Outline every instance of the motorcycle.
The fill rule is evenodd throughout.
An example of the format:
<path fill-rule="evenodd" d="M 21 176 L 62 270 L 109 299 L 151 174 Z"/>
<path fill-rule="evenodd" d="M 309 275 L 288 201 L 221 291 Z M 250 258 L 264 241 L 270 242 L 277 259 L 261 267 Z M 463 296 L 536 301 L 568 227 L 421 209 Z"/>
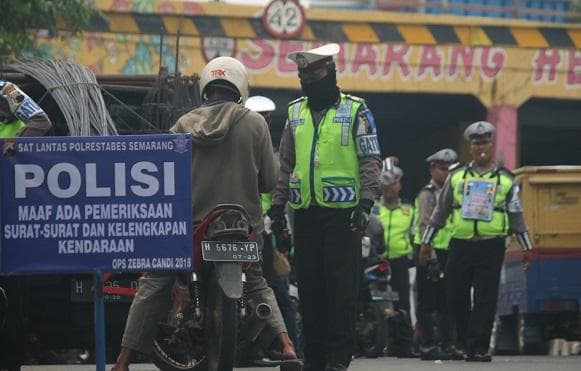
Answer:
<path fill-rule="evenodd" d="M 179 274 L 174 285 L 173 296 L 174 304 L 166 322 L 159 324 L 158 333 L 154 339 L 152 361 L 159 368 L 164 371 L 188 370 L 193 371 L 217 371 L 232 370 L 237 359 L 238 335 L 241 319 L 247 316 L 247 302 L 244 294 L 245 270 L 253 263 L 259 261 L 258 243 L 253 238 L 248 214 L 241 206 L 227 204 L 217 206 L 196 228 L 194 234 L 194 272 Z M 270 315 L 270 308 L 265 304 L 255 305 L 254 313 L 262 319 Z"/>
<path fill-rule="evenodd" d="M 363 275 L 361 282 L 361 286 L 358 305 L 358 316 L 356 324 L 356 334 L 357 354 L 364 357 L 373 358 L 382 356 L 386 347 L 389 334 L 389 327 L 390 319 L 398 315 L 394 308 L 394 304 L 399 298 L 397 292 L 392 291 L 390 283 L 390 267 L 388 261 L 380 257 L 374 256 L 370 256 L 370 243 L 368 237 L 363 237 L 362 243 Z"/>

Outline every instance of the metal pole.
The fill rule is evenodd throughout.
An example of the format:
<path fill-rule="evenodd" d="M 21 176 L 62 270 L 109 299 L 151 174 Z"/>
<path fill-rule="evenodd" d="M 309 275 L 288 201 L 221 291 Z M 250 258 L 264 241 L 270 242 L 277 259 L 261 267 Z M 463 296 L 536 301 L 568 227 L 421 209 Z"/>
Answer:
<path fill-rule="evenodd" d="M 102 271 L 95 271 L 94 276 L 94 311 L 95 347 L 96 371 L 106 371 L 105 334 L 104 298 L 102 288 Z"/>

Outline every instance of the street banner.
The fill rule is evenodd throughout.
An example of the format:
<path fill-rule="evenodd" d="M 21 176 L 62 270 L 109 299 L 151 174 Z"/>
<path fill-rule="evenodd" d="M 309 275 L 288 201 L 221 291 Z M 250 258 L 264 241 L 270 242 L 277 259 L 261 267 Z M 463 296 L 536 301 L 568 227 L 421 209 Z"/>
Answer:
<path fill-rule="evenodd" d="M 109 271 L 137 272 L 163 270 L 189 270 L 192 266 L 191 137 L 185 134 L 173 135 L 159 135 L 84 137 L 18 138 L 0 141 L 0 209 L 1 238 L 0 243 L 0 273 L 53 273 Z"/>

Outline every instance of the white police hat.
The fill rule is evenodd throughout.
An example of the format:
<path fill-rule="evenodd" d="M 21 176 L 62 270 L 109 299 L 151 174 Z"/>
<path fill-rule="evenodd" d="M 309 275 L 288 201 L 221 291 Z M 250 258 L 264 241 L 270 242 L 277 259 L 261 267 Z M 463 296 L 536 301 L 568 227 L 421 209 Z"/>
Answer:
<path fill-rule="evenodd" d="M 335 55 L 339 53 L 340 49 L 339 45 L 335 43 L 330 43 L 317 48 L 305 51 L 301 51 L 293 52 L 288 55 L 288 58 L 295 62 L 300 69 L 306 68 L 311 65 L 323 60 L 331 58 Z"/>
<path fill-rule="evenodd" d="M 447 149 L 442 149 L 428 157 L 427 157 L 425 161 L 429 163 L 436 162 L 436 161 L 448 163 L 452 163 L 456 162 L 458 157 L 456 152 L 452 149 L 446 148 Z"/>
<path fill-rule="evenodd" d="M 275 103 L 270 99 L 266 97 L 262 96 L 253 96 L 249 97 L 245 103 L 245 107 L 253 111 L 260 113 L 272 112 L 275 111 L 276 107 Z"/>
<path fill-rule="evenodd" d="M 468 141 L 475 139 L 488 139 L 492 140 L 495 134 L 496 129 L 495 129 L 494 125 L 489 122 L 485 121 L 479 121 L 475 122 L 468 126 L 464 132 L 464 138 Z"/>

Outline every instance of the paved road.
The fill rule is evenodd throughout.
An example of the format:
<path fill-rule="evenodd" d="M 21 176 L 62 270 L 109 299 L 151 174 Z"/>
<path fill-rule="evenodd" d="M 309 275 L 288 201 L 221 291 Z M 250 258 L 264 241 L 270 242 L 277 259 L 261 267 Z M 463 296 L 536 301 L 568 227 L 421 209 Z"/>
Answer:
<path fill-rule="evenodd" d="M 490 370 L 505 371 L 581 371 L 581 356 L 560 357 L 538 356 L 500 357 L 494 358 L 492 363 L 468 363 L 460 361 L 447 361 L 439 363 L 415 360 L 403 360 L 392 358 L 368 359 L 356 359 L 348 370 L 353 371 L 378 371 L 382 370 L 405 371 L 415 371 L 428 370 L 432 371 L 449 370 L 492 371 Z M 24 366 L 21 371 L 94 371 L 96 366 L 84 365 L 74 365 L 64 366 L 57 365 L 53 366 Z M 130 371 L 158 371 L 154 366 L 146 364 L 133 365 Z M 245 368 L 236 370 L 251 371 L 271 371 L 278 370 L 278 368 Z M 108 366 L 107 371 L 112 367 Z"/>

